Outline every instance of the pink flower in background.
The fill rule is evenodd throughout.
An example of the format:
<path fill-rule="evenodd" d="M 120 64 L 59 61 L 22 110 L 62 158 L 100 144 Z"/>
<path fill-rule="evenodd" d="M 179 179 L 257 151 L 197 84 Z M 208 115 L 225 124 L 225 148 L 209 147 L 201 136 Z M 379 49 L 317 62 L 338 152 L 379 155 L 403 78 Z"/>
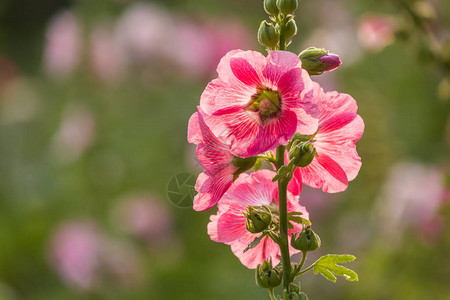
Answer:
<path fill-rule="evenodd" d="M 113 284 L 118 284 L 124 287 L 133 286 L 141 282 L 143 272 L 139 258 L 132 248 L 121 242 L 112 240 L 106 237 L 93 222 L 84 220 L 77 220 L 75 221 L 68 221 L 59 226 L 52 235 L 50 247 L 51 261 L 53 266 L 56 271 L 66 283 L 78 290 L 87 292 L 97 290 L 104 283 L 109 281 Z"/>
<path fill-rule="evenodd" d="M 218 78 L 209 83 L 201 97 L 200 104 L 203 111 L 210 116 L 206 121 L 207 125 L 216 136 L 224 138 L 230 146 L 230 151 L 235 155 L 241 157 L 247 157 L 259 154 L 286 143 L 298 129 L 302 134 L 313 134 L 317 128 L 317 111 L 315 106 L 310 100 L 312 83 L 307 72 L 302 69 L 300 59 L 293 53 L 282 51 L 272 51 L 266 58 L 260 52 L 233 50 L 223 57 L 217 68 Z"/>
<path fill-rule="evenodd" d="M 90 43 L 91 41 L 90 58 L 90 62 L 93 70 L 102 81 L 106 83 L 112 84 L 120 80 L 126 71 L 127 57 L 123 45 L 120 44 L 113 30 L 106 25 L 100 25 L 95 28 L 91 34 Z"/>
<path fill-rule="evenodd" d="M 64 224 L 58 228 L 52 237 L 51 248 L 53 263 L 56 270 L 67 283 L 81 290 L 92 290 L 97 283 L 97 278 L 96 271 L 99 265 L 99 259 L 98 254 L 101 247 L 101 237 L 95 225 L 88 221 L 73 221 Z"/>
<path fill-rule="evenodd" d="M 357 106 L 356 102 L 350 95 L 333 92 L 329 92 L 325 93 L 317 83 L 314 83 L 314 96 L 312 101 L 318 106 L 319 112 L 319 128 L 314 138 L 312 144 L 315 148 L 317 153 L 311 164 L 304 168 L 300 168 L 300 172 L 294 174 L 299 182 L 302 182 L 314 188 L 320 188 L 325 192 L 333 193 L 343 191 L 348 187 L 348 182 L 354 179 L 357 175 L 361 166 L 361 160 L 357 153 L 355 144 L 361 137 L 364 131 L 364 123 L 361 117 L 357 113 Z"/>
<path fill-rule="evenodd" d="M 141 195 L 135 195 L 127 197 L 120 202 L 114 213 L 120 227 L 125 229 L 136 236 L 143 239 L 151 245 L 163 244 L 170 240 L 173 236 L 172 220 L 173 218 L 167 206 L 159 199 L 153 196 L 143 194 Z"/>
<path fill-rule="evenodd" d="M 94 140 L 96 133 L 96 122 L 93 114 L 88 107 L 82 106 L 69 107 L 67 114 L 63 120 L 59 130 L 55 136 L 54 143 L 56 154 L 60 159 L 67 162 L 72 161 L 79 157 L 85 150 L 87 150 Z"/>
<path fill-rule="evenodd" d="M 249 42 L 251 39 L 251 35 L 246 28 L 238 20 L 232 19 L 228 19 L 217 21 L 212 21 L 197 23 L 184 19 L 175 24 L 176 28 L 175 33 L 177 37 L 168 41 L 173 44 L 169 52 L 171 59 L 181 66 L 181 67 L 188 75 L 199 76 L 207 76 L 211 75 L 222 57 L 230 50 L 239 48 L 244 49 L 249 48 L 252 46 Z M 183 49 L 183 51 L 178 51 L 178 49 Z"/>
<path fill-rule="evenodd" d="M 167 41 L 173 38 L 173 21 L 166 12 L 156 5 L 143 3 L 138 3 L 129 6 L 119 20 L 116 28 L 116 32 L 118 40 L 127 51 L 129 56 L 138 63 L 146 63 L 150 57 L 163 55 L 168 50 Z"/>
<path fill-rule="evenodd" d="M 258 206 L 274 204 L 278 205 L 278 191 L 277 182 L 271 182 L 276 173 L 268 170 L 261 170 L 250 175 L 246 174 L 242 174 L 224 196 L 218 204 L 219 209 L 216 215 L 212 215 L 208 227 L 208 233 L 213 241 L 224 243 L 230 245 L 233 252 L 246 267 L 253 268 L 262 263 L 264 259 L 272 258 L 273 264 L 277 265 L 279 261 L 280 250 L 278 245 L 271 239 L 267 237 L 262 240 L 257 246 L 243 253 L 243 251 L 254 239 L 260 235 L 251 233 L 246 229 L 246 219 L 243 213 L 246 209 L 248 205 L 254 206 Z M 305 208 L 298 203 L 299 198 L 288 191 L 287 195 L 288 207 L 288 212 L 294 211 L 303 213 L 302 217 L 308 219 L 309 215 Z M 294 229 L 289 231 L 289 237 L 292 232 L 300 232 L 303 226 L 294 223 Z M 293 254 L 300 251 L 290 248 L 290 253 Z"/>
<path fill-rule="evenodd" d="M 376 51 L 380 51 L 387 46 L 394 42 L 395 36 L 395 24 L 391 17 L 386 15 L 378 14 L 369 14 L 362 17 L 359 22 L 358 32 L 358 36 L 359 40 L 363 47 L 369 50 Z"/>
<path fill-rule="evenodd" d="M 50 75 L 56 78 L 70 74 L 79 65 L 81 57 L 81 33 L 78 22 L 75 17 L 71 12 L 65 11 L 56 15 L 52 20 L 46 32 L 46 43 L 44 53 L 44 70 Z"/>
<path fill-rule="evenodd" d="M 393 166 L 389 172 L 377 204 L 377 222 L 382 228 L 385 235 L 389 236 L 391 241 L 399 241 L 402 234 L 405 229 L 410 226 L 417 228 L 418 232 L 424 235 L 427 240 L 433 239 L 439 236 L 443 228 L 443 224 L 438 212 L 441 205 L 446 201 L 445 198 L 448 192 L 445 186 L 445 181 L 443 172 L 437 166 L 428 166 L 420 163 L 402 162 Z"/>
<path fill-rule="evenodd" d="M 198 192 L 194 199 L 194 209 L 200 211 L 208 209 L 215 205 L 233 183 L 233 174 L 239 169 L 232 164 L 232 160 L 234 156 L 230 151 L 228 146 L 217 138 L 213 134 L 206 124 L 204 118 L 208 118 L 199 107 L 198 112 L 193 114 L 189 120 L 188 131 L 188 141 L 197 145 L 197 154 L 199 162 L 204 171 L 199 176 L 195 187 Z"/>

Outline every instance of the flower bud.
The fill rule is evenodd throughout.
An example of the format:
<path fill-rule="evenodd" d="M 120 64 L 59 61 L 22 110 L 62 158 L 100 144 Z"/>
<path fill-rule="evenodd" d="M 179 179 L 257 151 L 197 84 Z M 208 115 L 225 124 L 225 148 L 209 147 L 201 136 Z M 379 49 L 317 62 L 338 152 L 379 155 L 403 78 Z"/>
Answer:
<path fill-rule="evenodd" d="M 294 248 L 301 251 L 312 251 L 317 249 L 320 247 L 321 243 L 320 237 L 312 230 L 310 226 L 308 226 L 299 234 L 301 235 L 296 236 L 296 234 L 292 234 L 291 244 L 293 248 Z"/>
<path fill-rule="evenodd" d="M 246 227 L 249 232 L 254 233 L 259 233 L 263 231 L 268 228 L 272 221 L 272 214 L 270 211 L 270 209 L 264 206 L 260 207 L 256 207 L 248 206 L 244 214 L 246 218 Z"/>
<path fill-rule="evenodd" d="M 277 1 L 275 0 L 264 0 L 264 8 L 266 12 L 270 15 L 271 15 L 275 16 L 279 14 L 279 11 L 276 4 Z"/>
<path fill-rule="evenodd" d="M 255 276 L 257 285 L 262 288 L 274 288 L 280 285 L 282 281 L 282 275 L 280 271 L 280 268 L 274 268 L 273 269 L 271 259 L 270 262 L 264 260 L 262 265 L 259 264 L 256 269 Z"/>
<path fill-rule="evenodd" d="M 279 39 L 279 35 L 276 30 L 273 24 L 268 22 L 264 20 L 264 21 L 261 22 L 258 32 L 258 40 L 260 44 L 267 47 L 271 49 L 273 49 L 278 45 Z"/>
<path fill-rule="evenodd" d="M 292 19 L 286 24 L 285 29 L 285 38 L 286 40 L 290 39 L 296 35 L 297 33 L 297 26 L 295 21 L 293 20 L 295 19 Z"/>
<path fill-rule="evenodd" d="M 305 167 L 309 165 L 312 161 L 314 158 L 316 154 L 316 150 L 312 144 L 308 142 L 304 142 L 300 144 L 299 144 L 292 149 L 291 150 L 289 154 L 290 160 L 294 160 L 294 164 L 299 167 Z"/>
<path fill-rule="evenodd" d="M 308 71 L 309 75 L 319 75 L 326 71 L 331 71 L 339 67 L 341 63 L 339 56 L 335 54 L 327 52 L 327 50 L 313 47 L 309 47 L 300 53 L 299 57 L 302 62 L 302 68 Z"/>
<path fill-rule="evenodd" d="M 278 8 L 284 15 L 288 15 L 293 13 L 297 8 L 298 4 L 298 0 L 277 0 L 276 3 L 276 4 Z"/>

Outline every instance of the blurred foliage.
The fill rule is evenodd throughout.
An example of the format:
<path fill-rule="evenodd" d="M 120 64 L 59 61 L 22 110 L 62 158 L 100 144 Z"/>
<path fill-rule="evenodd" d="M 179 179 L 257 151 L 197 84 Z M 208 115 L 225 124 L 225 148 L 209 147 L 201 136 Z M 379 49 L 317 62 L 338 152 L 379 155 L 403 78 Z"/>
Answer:
<path fill-rule="evenodd" d="M 53 79 L 42 70 L 46 31 L 52 16 L 63 9 L 70 9 L 80 19 L 83 34 L 87 35 L 99 19 L 114 19 L 136 1 L 102 0 L 56 1 L 8 0 L 0 2 L 0 57 L 14 62 L 14 75 L 11 81 L 0 81 L 0 262 L 0 299 L 265 299 L 266 293 L 254 285 L 254 273 L 241 265 L 226 245 L 213 243 L 205 233 L 210 211 L 200 213 L 171 206 L 166 198 L 166 185 L 174 174 L 195 171 L 190 160 L 194 154 L 186 139 L 187 123 L 210 76 L 196 77 L 180 75 L 175 68 L 159 75 L 159 68 L 150 80 L 144 80 L 139 72 L 130 71 L 125 79 L 112 85 L 105 85 L 94 76 L 85 56 L 80 67 L 67 78 Z M 334 285 L 311 273 L 303 276 L 302 286 L 311 299 L 448 299 L 450 271 L 450 231 L 448 202 L 439 212 L 445 218 L 444 231 L 438 240 L 423 240 L 413 228 L 406 231 L 400 245 L 395 247 L 381 234 L 375 210 L 376 202 L 389 168 L 397 161 L 410 160 L 447 167 L 449 163 L 449 102 L 437 100 L 437 85 L 442 75 L 434 68 L 417 61 L 407 42 L 399 42 L 376 54 L 363 52 L 358 60 L 332 73 L 340 91 L 351 94 L 358 102 L 359 112 L 367 126 L 357 149 L 364 162 L 360 174 L 328 209 L 326 204 L 322 216 L 310 215 L 323 242 L 323 249 L 317 254 L 350 252 L 358 258 L 351 267 L 360 277 L 358 284 L 339 281 Z M 108 281 L 97 291 L 89 293 L 77 291 L 64 282 L 51 265 L 50 240 L 55 229 L 67 219 L 91 218 L 109 235 L 137 249 L 145 273 L 144 280 L 132 288 L 125 288 Z M 142 191 L 158 196 L 170 209 L 173 216 L 174 242 L 162 250 L 121 232 L 111 215 L 117 201 L 125 195 Z M 170 15 L 197 18 L 225 16 L 239 18 L 255 36 L 260 20 L 266 18 L 260 1 L 240 0 L 156 0 Z M 93 113 L 96 131 L 94 141 L 80 156 L 67 162 L 60 159 L 55 151 L 55 139 L 70 108 L 81 105 Z M 303 0 L 298 14 L 299 36 L 290 50 L 296 51 L 321 23 L 327 0 L 311 1 Z M 396 13 L 395 7 L 385 4 L 381 7 L 378 1 L 343 0 L 338 2 L 345 8 L 347 22 L 355 27 L 359 16 L 370 11 Z M 450 2 L 435 0 L 444 29 L 450 21 Z M 18 104 L 19 118 L 10 115 Z M 13 110 L 5 108 L 15 102 Z"/>

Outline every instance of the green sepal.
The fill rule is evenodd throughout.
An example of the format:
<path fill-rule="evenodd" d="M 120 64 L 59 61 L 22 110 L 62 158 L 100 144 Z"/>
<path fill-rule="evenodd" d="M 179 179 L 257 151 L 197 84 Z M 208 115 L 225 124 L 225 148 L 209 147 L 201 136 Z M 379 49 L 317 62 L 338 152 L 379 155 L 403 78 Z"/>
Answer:
<path fill-rule="evenodd" d="M 243 251 L 243 253 L 244 253 L 253 248 L 257 246 L 266 235 L 264 232 L 262 235 L 261 233 L 261 236 L 255 238 Z"/>
<path fill-rule="evenodd" d="M 260 158 L 258 158 L 255 163 L 254 166 L 254 171 L 256 172 L 261 169 L 262 165 L 262 159 Z"/>
<path fill-rule="evenodd" d="M 337 264 L 340 263 L 347 263 L 352 261 L 356 259 L 356 257 L 352 255 L 344 255 L 328 254 L 330 255 L 323 256 L 317 260 L 314 264 L 313 270 L 315 274 L 319 273 L 327 279 L 331 281 L 336 282 L 336 275 L 344 277 L 348 281 L 358 281 L 358 275 L 354 271 Z"/>

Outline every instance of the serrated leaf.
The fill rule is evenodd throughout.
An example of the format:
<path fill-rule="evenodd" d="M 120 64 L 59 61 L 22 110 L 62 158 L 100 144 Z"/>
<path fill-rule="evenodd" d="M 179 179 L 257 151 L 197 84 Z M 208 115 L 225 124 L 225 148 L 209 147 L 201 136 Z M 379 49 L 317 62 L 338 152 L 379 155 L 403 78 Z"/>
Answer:
<path fill-rule="evenodd" d="M 254 239 L 243 251 L 243 253 L 244 253 L 253 248 L 257 246 L 260 242 L 266 235 L 264 232 L 262 235 Z"/>
<path fill-rule="evenodd" d="M 336 277 L 335 275 L 344 277 L 348 281 L 358 281 L 358 275 L 353 271 L 349 269 L 337 264 L 340 263 L 345 263 L 353 261 L 355 257 L 351 255 L 344 255 L 328 254 L 330 255 L 323 256 L 317 260 L 314 264 L 314 273 L 316 274 L 320 273 L 322 275 L 327 279 L 331 281 L 336 282 Z"/>

